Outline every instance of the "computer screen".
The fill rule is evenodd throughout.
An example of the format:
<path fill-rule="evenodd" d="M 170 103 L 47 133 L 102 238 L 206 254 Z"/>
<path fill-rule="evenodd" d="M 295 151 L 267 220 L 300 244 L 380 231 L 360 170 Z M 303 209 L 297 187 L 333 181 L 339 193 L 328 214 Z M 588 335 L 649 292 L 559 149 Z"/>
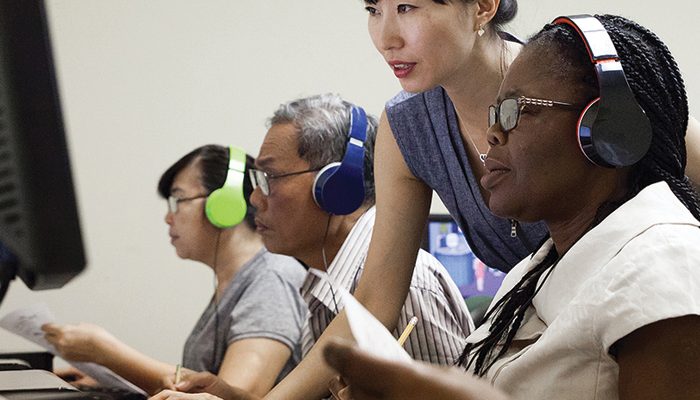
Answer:
<path fill-rule="evenodd" d="M 506 273 L 490 268 L 477 258 L 471 250 L 463 234 L 456 223 L 449 215 L 439 214 L 430 214 L 422 247 L 429 252 L 441 262 L 457 285 L 465 299 L 474 296 L 494 296 L 500 285 Z"/>
<path fill-rule="evenodd" d="M 31 290 L 60 288 L 84 268 L 85 259 L 57 86 L 44 1 L 34 0 L 1 0 L 0 5 L 0 276 L 3 280 L 0 290 L 0 300 L 9 283 L 4 281 L 17 274 Z"/>

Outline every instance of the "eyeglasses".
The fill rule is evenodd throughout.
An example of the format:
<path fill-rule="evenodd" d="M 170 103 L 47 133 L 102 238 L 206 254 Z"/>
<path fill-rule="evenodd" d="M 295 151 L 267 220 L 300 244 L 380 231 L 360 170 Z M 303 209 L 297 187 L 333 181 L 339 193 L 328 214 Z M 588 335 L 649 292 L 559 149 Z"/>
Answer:
<path fill-rule="evenodd" d="M 312 172 L 316 172 L 320 170 L 319 168 L 311 169 L 275 175 L 269 174 L 263 171 L 255 169 L 249 169 L 249 175 L 252 185 L 254 189 L 259 187 L 265 196 L 269 196 L 270 190 L 269 182 L 270 180 L 288 177 Z"/>
<path fill-rule="evenodd" d="M 182 202 L 185 202 L 193 200 L 207 197 L 208 195 L 204 194 L 203 195 L 199 195 L 187 198 L 179 198 L 175 196 L 171 195 L 167 198 L 168 208 L 170 213 L 177 213 L 178 209 L 178 204 Z"/>
<path fill-rule="evenodd" d="M 555 106 L 569 108 L 579 108 L 580 106 L 568 103 L 560 102 L 551 100 L 530 98 L 521 96 L 517 98 L 506 98 L 496 105 L 489 106 L 488 125 L 490 129 L 495 123 L 500 123 L 501 130 L 505 133 L 511 131 L 516 127 L 523 109 L 527 105 L 547 107 L 553 107 Z"/>

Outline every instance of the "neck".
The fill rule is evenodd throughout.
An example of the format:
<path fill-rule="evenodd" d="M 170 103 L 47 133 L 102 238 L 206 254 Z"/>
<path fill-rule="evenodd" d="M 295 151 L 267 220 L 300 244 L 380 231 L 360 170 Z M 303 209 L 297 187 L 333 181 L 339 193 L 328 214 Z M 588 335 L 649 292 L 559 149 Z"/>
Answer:
<path fill-rule="evenodd" d="M 351 214 L 342 216 L 330 215 L 330 221 L 325 239 L 319 237 L 318 246 L 309 251 L 307 255 L 298 258 L 309 267 L 321 270 L 326 271 L 328 266 L 330 266 L 354 226 L 362 215 L 366 212 L 369 207 L 363 206 Z"/>
<path fill-rule="evenodd" d="M 598 190 L 591 190 L 584 200 L 577 202 L 583 206 L 575 206 L 571 207 L 570 217 L 550 218 L 544 220 L 547 225 L 552 239 L 559 255 L 563 255 L 567 251 L 587 232 L 594 227 L 594 223 L 603 219 L 614 210 L 613 205 L 623 200 L 627 194 L 627 186 L 624 178 L 614 182 L 600 182 L 600 184 L 595 186 Z M 560 202 L 569 202 L 563 197 Z M 575 204 L 572 200 L 571 204 Z"/>
<path fill-rule="evenodd" d="M 214 271 L 217 279 L 217 284 L 215 296 L 219 299 L 241 268 L 249 261 L 264 247 L 261 238 L 243 222 L 235 227 L 228 229 L 222 230 L 220 234 L 216 260 L 212 257 L 211 262 L 207 263 Z"/>
<path fill-rule="evenodd" d="M 453 79 L 442 85 L 449 96 L 455 107 L 460 124 L 463 129 L 463 136 L 467 134 L 471 136 L 479 149 L 486 151 L 488 147 L 486 140 L 488 106 L 494 103 L 506 70 L 520 49 L 519 45 L 503 41 L 494 32 L 476 40 L 470 59 L 458 70 Z"/>

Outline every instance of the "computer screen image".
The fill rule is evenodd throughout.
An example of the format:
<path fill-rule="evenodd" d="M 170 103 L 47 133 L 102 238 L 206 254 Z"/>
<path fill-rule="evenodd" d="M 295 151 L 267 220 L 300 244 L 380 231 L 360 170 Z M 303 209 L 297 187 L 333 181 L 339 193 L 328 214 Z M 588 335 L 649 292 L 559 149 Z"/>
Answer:
<path fill-rule="evenodd" d="M 2 283 L 0 290 L 0 302 L 12 276 L 16 274 L 33 290 L 59 288 L 80 272 L 85 267 L 85 258 L 60 104 L 44 2 L 39 0 L 1 0 L 0 5 L 0 276 Z"/>
<path fill-rule="evenodd" d="M 487 266 L 475 256 L 458 226 L 449 215 L 432 214 L 429 218 L 422 247 L 433 255 L 437 260 L 441 262 L 457 285 L 464 299 L 475 296 L 494 296 L 505 277 L 505 273 Z"/>

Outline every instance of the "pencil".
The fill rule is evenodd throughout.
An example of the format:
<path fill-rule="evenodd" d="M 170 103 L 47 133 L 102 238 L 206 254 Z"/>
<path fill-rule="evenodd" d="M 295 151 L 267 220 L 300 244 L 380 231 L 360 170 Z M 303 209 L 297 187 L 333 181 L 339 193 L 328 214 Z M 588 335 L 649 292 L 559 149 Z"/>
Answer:
<path fill-rule="evenodd" d="M 403 345 L 410 334 L 417 323 L 418 321 L 417 317 L 413 316 L 400 336 L 398 340 L 399 345 L 403 347 Z"/>
<path fill-rule="evenodd" d="M 174 383 L 175 385 L 179 384 L 179 383 L 181 379 L 181 366 L 182 365 L 178 364 L 176 366 Z"/>

